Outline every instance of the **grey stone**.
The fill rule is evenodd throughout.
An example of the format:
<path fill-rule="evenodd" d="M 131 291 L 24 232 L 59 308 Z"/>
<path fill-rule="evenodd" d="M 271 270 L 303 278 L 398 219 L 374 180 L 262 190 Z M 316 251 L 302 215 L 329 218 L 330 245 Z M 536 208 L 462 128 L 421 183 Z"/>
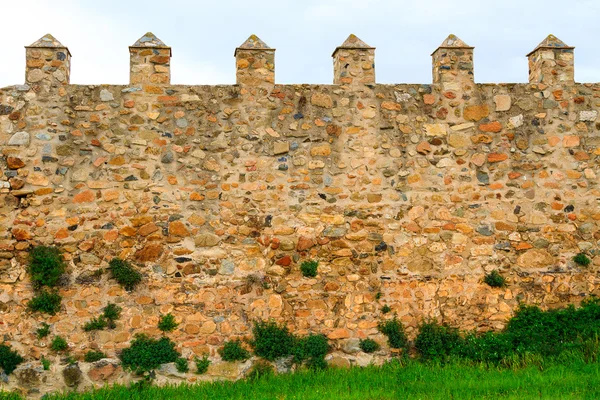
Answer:
<path fill-rule="evenodd" d="M 30 142 L 30 134 L 27 132 L 23 131 L 15 133 L 10 139 L 9 138 L 8 145 L 15 146 L 29 146 Z"/>
<path fill-rule="evenodd" d="M 274 365 L 275 363 L 275 369 L 278 375 L 279 374 L 286 373 L 290 373 L 292 369 L 293 365 L 294 356 L 289 356 L 287 357 L 281 357 L 275 360 Z"/>
<path fill-rule="evenodd" d="M 102 89 L 100 93 L 100 97 L 101 101 L 105 102 L 114 100 L 114 98 L 113 94 L 109 91 L 105 89 Z"/>
<path fill-rule="evenodd" d="M 221 261 L 221 266 L 219 269 L 219 273 L 223 275 L 231 275 L 233 274 L 235 269 L 235 264 L 230 260 L 226 259 Z"/>

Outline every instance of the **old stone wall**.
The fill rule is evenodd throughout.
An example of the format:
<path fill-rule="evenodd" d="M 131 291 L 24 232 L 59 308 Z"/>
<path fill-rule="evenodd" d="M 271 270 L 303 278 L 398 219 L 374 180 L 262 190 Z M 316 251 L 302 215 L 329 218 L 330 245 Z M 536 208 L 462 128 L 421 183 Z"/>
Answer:
<path fill-rule="evenodd" d="M 501 329 L 520 301 L 545 307 L 563 306 L 599 292 L 600 192 L 597 185 L 600 149 L 600 84 L 573 83 L 573 49 L 550 35 L 530 56 L 530 84 L 475 84 L 473 76 L 473 49 L 451 35 L 434 54 L 434 85 L 383 85 L 374 83 L 374 50 L 353 36 L 334 53 L 335 85 L 275 85 L 274 51 L 254 35 L 236 51 L 239 84 L 218 86 L 168 85 L 170 49 L 149 33 L 132 46 L 131 86 L 83 86 L 68 83 L 70 52 L 51 36 L 27 48 L 27 83 L 0 89 L 0 219 L 0 333 L 33 364 L 42 356 L 52 357 L 47 340 L 37 340 L 34 330 L 44 321 L 52 324 L 52 332 L 68 339 L 73 357 L 79 358 L 91 348 L 101 349 L 113 358 L 138 333 L 158 334 L 158 315 L 173 312 L 181 326 L 171 336 L 186 357 L 208 353 L 217 361 L 217 349 L 228 339 L 247 335 L 255 318 L 271 318 L 287 323 L 295 333 L 325 333 L 339 357 L 357 361 L 355 339 L 369 337 L 386 344 L 377 330 L 381 307 L 387 303 L 413 335 L 419 322 L 431 316 L 466 330 Z M 26 303 L 34 295 L 26 270 L 28 249 L 39 243 L 62 248 L 70 268 L 59 291 L 63 297 L 62 311 L 53 317 L 27 312 Z M 144 282 L 133 292 L 125 292 L 104 270 L 113 256 L 131 260 L 144 274 Z M 123 306 L 123 316 L 115 329 L 86 334 L 81 326 L 110 302 Z M 485 273 L 497 269 L 509 280 L 507 288 L 492 288 L 481 282 Z M 299 269 L 301 261 L 319 260 L 318 277 L 303 278 Z M 107 379 L 98 369 L 118 370 L 107 361 L 86 379 L 84 387 Z M 571 258 L 582 251 L 594 260 L 588 268 L 576 266 Z M 224 366 L 214 365 L 214 375 L 238 376 Z M 9 386 L 25 384 L 10 377 Z"/>

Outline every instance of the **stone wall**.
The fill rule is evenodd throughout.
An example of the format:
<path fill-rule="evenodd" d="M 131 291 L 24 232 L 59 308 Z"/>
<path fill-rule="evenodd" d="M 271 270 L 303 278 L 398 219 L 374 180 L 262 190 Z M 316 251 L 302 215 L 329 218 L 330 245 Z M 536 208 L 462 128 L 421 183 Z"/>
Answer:
<path fill-rule="evenodd" d="M 37 369 L 41 355 L 54 360 L 54 373 L 64 368 L 44 340 L 35 339 L 35 330 L 43 320 L 51 324 L 53 333 L 67 337 L 75 359 L 94 347 L 115 358 L 137 332 L 157 335 L 158 315 L 173 312 L 181 326 L 171 335 L 187 358 L 209 352 L 213 361 L 211 376 L 237 377 L 245 367 L 219 364 L 216 350 L 228 339 L 247 335 L 255 318 L 284 320 L 296 334 L 323 333 L 331 339 L 334 363 L 365 363 L 372 359 L 356 350 L 356 339 L 370 337 L 386 345 L 376 328 L 384 303 L 390 306 L 413 335 L 419 322 L 431 316 L 466 330 L 501 329 L 520 301 L 552 308 L 578 302 L 585 296 L 599 293 L 600 192 L 597 186 L 600 149 L 600 84 L 580 84 L 573 81 L 573 49 L 551 35 L 530 54 L 530 84 L 474 84 L 473 49 L 452 34 L 433 55 L 433 85 L 375 84 L 374 49 L 352 35 L 334 53 L 334 85 L 276 85 L 274 50 L 253 35 L 236 52 L 238 84 L 218 86 L 169 85 L 171 49 L 149 32 L 131 47 L 131 84 L 126 86 L 85 86 L 69 84 L 70 51 L 49 35 L 27 48 L 27 83 L 0 89 L 0 217 L 0 328 L 4 340 L 26 357 L 29 363 L 8 380 L 4 388 L 20 387 L 31 394 L 62 387 L 63 379 Z M 54 317 L 27 312 L 26 305 L 34 293 L 25 270 L 29 248 L 40 243 L 61 247 L 70 267 L 59 292 L 63 295 L 62 311 Z M 131 260 L 144 274 L 144 283 L 130 294 L 103 271 L 113 256 Z M 125 309 L 115 329 L 86 334 L 81 327 L 110 301 Z M 84 367 L 80 388 L 126 377 L 111 360 Z M 497 269 L 509 280 L 507 289 L 490 288 L 481 281 L 485 273 Z M 320 261 L 317 278 L 302 278 L 299 263 L 310 258 Z M 573 255 L 585 251 L 594 261 L 587 269 L 573 264 Z"/>

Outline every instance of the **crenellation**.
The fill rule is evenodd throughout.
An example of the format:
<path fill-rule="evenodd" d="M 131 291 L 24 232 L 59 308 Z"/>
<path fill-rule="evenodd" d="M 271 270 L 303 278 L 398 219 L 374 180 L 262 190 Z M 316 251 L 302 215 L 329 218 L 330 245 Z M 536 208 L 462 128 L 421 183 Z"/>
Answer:
<path fill-rule="evenodd" d="M 527 55 L 529 62 L 529 83 L 542 83 L 549 86 L 572 83 L 574 82 L 574 47 L 569 46 L 553 35 L 550 35 L 539 44 L 534 50 Z"/>
<path fill-rule="evenodd" d="M 352 33 L 342 45 L 338 46 L 332 54 L 334 67 L 334 84 L 339 85 L 370 85 L 375 84 L 375 69 L 374 56 L 375 48 L 368 45 Z"/>
<path fill-rule="evenodd" d="M 143 84 L 170 84 L 171 73 L 170 70 L 170 62 L 172 54 L 171 48 L 165 44 L 152 33 L 148 32 L 129 47 L 130 57 L 130 84 L 134 85 Z"/>
<path fill-rule="evenodd" d="M 452 87 L 457 84 L 461 90 L 472 88 L 474 81 L 473 48 L 454 35 L 450 34 L 444 41 L 432 54 L 433 68 L 433 84 L 441 84 L 445 87 Z"/>
<path fill-rule="evenodd" d="M 47 34 L 29 46 L 26 46 L 26 83 L 36 87 L 42 87 L 46 91 L 70 84 L 70 64 L 71 54 L 68 48 L 63 45 L 51 35 Z"/>
<path fill-rule="evenodd" d="M 263 86 L 272 87 L 275 83 L 275 49 L 270 48 L 268 45 L 255 35 L 251 35 L 246 41 L 235 50 L 234 55 L 236 62 L 236 82 L 238 85 L 251 86 Z"/>

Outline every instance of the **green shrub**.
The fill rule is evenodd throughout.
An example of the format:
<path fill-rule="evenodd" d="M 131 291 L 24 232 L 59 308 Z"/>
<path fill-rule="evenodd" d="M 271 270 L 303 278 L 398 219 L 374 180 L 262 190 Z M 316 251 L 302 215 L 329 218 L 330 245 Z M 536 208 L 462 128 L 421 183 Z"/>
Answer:
<path fill-rule="evenodd" d="M 50 333 L 50 325 L 44 322 L 42 322 L 40 327 L 36 330 L 36 335 L 38 339 L 41 339 L 47 337 Z"/>
<path fill-rule="evenodd" d="M 198 374 L 203 374 L 207 372 L 211 361 L 209 360 L 207 355 L 205 355 L 201 358 L 197 357 L 195 358 L 196 372 Z"/>
<path fill-rule="evenodd" d="M 52 292 L 43 290 L 39 293 L 28 302 L 28 308 L 32 311 L 36 311 L 43 312 L 48 314 L 53 315 L 60 311 L 62 297 L 56 292 Z"/>
<path fill-rule="evenodd" d="M 175 322 L 175 317 L 170 313 L 161 316 L 159 320 L 158 327 L 162 332 L 171 332 L 171 331 L 175 330 L 178 325 L 179 324 Z"/>
<path fill-rule="evenodd" d="M 363 352 L 368 353 L 372 353 L 379 350 L 380 346 L 377 342 L 372 339 L 366 338 L 368 339 L 363 339 L 359 341 L 359 346 Z"/>
<path fill-rule="evenodd" d="M 513 346 L 509 337 L 505 334 L 493 332 L 488 332 L 481 334 L 470 333 L 465 336 L 457 350 L 458 356 L 476 362 L 488 362 L 496 364 L 509 357 L 513 354 Z"/>
<path fill-rule="evenodd" d="M 252 380 L 257 380 L 262 378 L 268 376 L 274 375 L 274 370 L 273 366 L 269 363 L 265 361 L 260 360 L 254 364 L 247 374 L 245 379 Z"/>
<path fill-rule="evenodd" d="M 590 257 L 589 259 L 585 253 L 580 253 L 573 257 L 573 261 L 577 264 L 581 266 L 588 267 L 591 262 Z"/>
<path fill-rule="evenodd" d="M 140 283 L 142 279 L 141 273 L 136 270 L 128 261 L 117 258 L 113 258 L 109 263 L 109 268 L 108 268 L 111 272 L 113 278 L 122 286 L 127 290 L 130 291 L 134 289 L 136 285 Z"/>
<path fill-rule="evenodd" d="M 112 303 L 110 303 L 105 307 L 103 309 L 103 315 L 107 322 L 107 327 L 110 329 L 114 329 L 116 326 L 115 321 L 119 319 L 122 311 L 122 308 Z"/>
<path fill-rule="evenodd" d="M 483 281 L 491 287 L 501 288 L 506 286 L 506 281 L 504 277 L 496 270 L 494 270 L 488 274 L 486 274 Z"/>
<path fill-rule="evenodd" d="M 244 361 L 250 358 L 250 353 L 246 349 L 242 347 L 240 340 L 233 340 L 225 342 L 223 347 L 218 350 L 219 354 L 224 361 Z"/>
<path fill-rule="evenodd" d="M 132 371 L 138 374 L 143 374 L 151 371 L 157 368 L 162 364 L 171 362 L 175 362 L 180 355 L 175 348 L 175 343 L 163 336 L 159 340 L 150 338 L 143 334 L 138 334 L 131 343 L 130 347 L 123 350 L 119 356 L 122 362 L 123 367 Z"/>
<path fill-rule="evenodd" d="M 300 267 L 303 276 L 306 277 L 316 277 L 317 275 L 318 265 L 318 261 L 314 260 L 311 260 L 307 261 L 303 261 Z"/>
<path fill-rule="evenodd" d="M 84 361 L 89 362 L 95 362 L 100 360 L 104 358 L 106 358 L 106 356 L 103 352 L 94 350 L 91 350 L 86 353 L 84 357 Z"/>
<path fill-rule="evenodd" d="M 300 363 L 305 362 L 308 367 L 312 369 L 323 369 L 327 366 L 325 358 L 329 349 L 328 338 L 320 334 L 312 334 L 298 339 L 294 348 L 294 357 L 296 362 Z"/>
<path fill-rule="evenodd" d="M 189 366 L 188 361 L 186 358 L 182 357 L 175 359 L 175 364 L 177 371 L 181 373 L 185 373 L 189 372 Z"/>
<path fill-rule="evenodd" d="M 102 330 L 107 327 L 107 322 L 103 315 L 100 316 L 92 319 L 84 324 L 83 330 L 87 332 L 93 331 L 96 330 Z"/>
<path fill-rule="evenodd" d="M 387 305 L 385 305 L 381 308 L 381 312 L 384 314 L 386 314 L 392 311 L 391 307 L 390 306 L 386 304 Z"/>
<path fill-rule="evenodd" d="M 43 369 L 44 370 L 46 371 L 50 369 L 51 364 L 50 360 L 46 359 L 43 355 L 41 359 L 41 361 L 40 359 Z"/>
<path fill-rule="evenodd" d="M 426 360 L 437 359 L 445 359 L 452 354 L 456 352 L 460 349 L 462 339 L 459 333 L 458 329 L 443 325 L 438 324 L 434 319 L 433 321 L 422 323 L 419 327 L 419 331 L 415 340 L 415 347 L 421 357 Z"/>
<path fill-rule="evenodd" d="M 4 371 L 6 375 L 10 375 L 14 371 L 18 365 L 24 361 L 23 357 L 22 357 L 15 351 L 11 349 L 8 345 L 4 344 L 0 344 L 0 368 Z"/>
<path fill-rule="evenodd" d="M 29 254 L 29 265 L 28 269 L 34 288 L 39 288 L 43 286 L 53 287 L 57 285 L 61 276 L 65 272 L 66 266 L 64 259 L 59 249 L 55 247 L 45 246 L 37 246 L 32 248 Z"/>
<path fill-rule="evenodd" d="M 388 339 L 388 343 L 391 348 L 402 349 L 406 349 L 407 345 L 407 340 L 402 323 L 395 317 L 391 320 L 385 321 L 378 323 L 378 329 L 382 334 L 386 335 Z"/>
<path fill-rule="evenodd" d="M 254 321 L 253 334 L 254 338 L 250 343 L 253 347 L 256 355 L 270 361 L 293 354 L 293 350 L 296 340 L 293 334 L 289 332 L 288 328 L 285 324 L 279 325 L 274 321 Z"/>
<path fill-rule="evenodd" d="M 56 352 L 62 352 L 68 349 L 68 344 L 66 340 L 60 336 L 55 336 L 50 345 L 51 350 L 55 351 Z"/>

